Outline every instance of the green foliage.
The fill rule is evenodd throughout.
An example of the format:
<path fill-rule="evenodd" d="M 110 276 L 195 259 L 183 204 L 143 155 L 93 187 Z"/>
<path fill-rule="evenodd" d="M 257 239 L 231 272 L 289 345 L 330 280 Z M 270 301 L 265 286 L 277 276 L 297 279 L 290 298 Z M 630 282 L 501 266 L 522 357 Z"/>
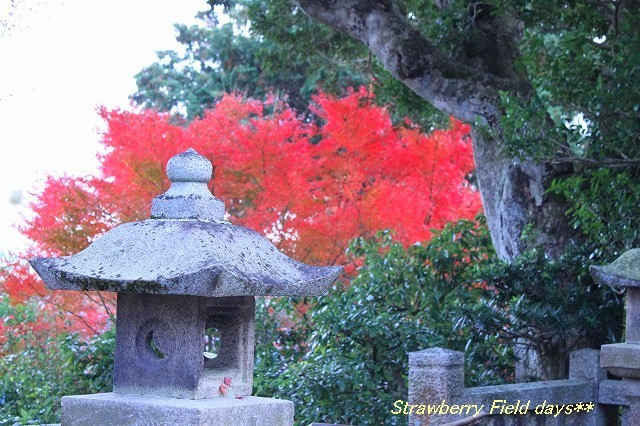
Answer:
<path fill-rule="evenodd" d="M 526 27 L 521 45 L 520 65 L 526 73 L 535 93 L 530 99 L 521 99 L 505 94 L 503 98 L 505 113 L 502 124 L 507 150 L 516 157 L 532 157 L 552 161 L 565 168 L 572 167 L 573 171 L 551 183 L 549 191 L 567 198 L 567 214 L 572 224 L 598 252 L 606 252 L 608 261 L 640 243 L 637 224 L 640 219 L 640 213 L 636 207 L 640 188 L 638 169 L 640 162 L 640 68 L 640 15 L 633 9 L 638 7 L 632 3 L 624 5 L 613 2 L 600 5 L 566 1 L 550 3 L 545 1 L 521 0 L 516 2 L 506 2 L 502 7 L 518 12 Z"/>
<path fill-rule="evenodd" d="M 256 335 L 254 385 L 254 394 L 269 397 L 273 397 L 274 382 L 278 381 L 280 375 L 287 371 L 290 365 L 299 362 L 308 351 L 307 343 L 311 328 L 308 316 L 308 304 L 314 304 L 314 300 L 307 298 L 302 299 L 286 297 L 277 298 L 256 298 Z M 295 308 L 305 307 L 303 312 Z"/>
<path fill-rule="evenodd" d="M 635 48 L 640 42 L 640 17 L 628 8 L 616 12 L 612 10 L 600 10 L 592 5 L 560 2 L 552 6 L 547 2 L 527 1 L 522 17 L 528 25 L 521 44 L 523 55 L 520 61 L 536 93 L 530 101 L 522 101 L 519 107 L 508 107 L 502 127 L 509 132 L 506 139 L 510 148 L 527 155 L 590 158 L 598 161 L 610 158 L 633 158 L 638 156 L 640 94 L 638 87 L 640 52 Z M 546 125 L 545 119 L 553 121 L 553 126 Z"/>
<path fill-rule="evenodd" d="M 515 358 L 513 347 L 516 338 L 527 337 L 541 355 L 565 352 L 587 346 L 596 347 L 619 336 L 622 322 L 620 304 L 615 293 L 593 284 L 587 272 L 590 263 L 603 261 L 595 254 L 591 259 L 576 253 L 550 262 L 540 250 L 532 250 L 510 265 L 497 260 L 493 254 L 484 218 L 475 222 L 462 220 L 447 226 L 427 244 L 405 247 L 393 241 L 389 233 L 381 233 L 371 240 L 357 239 L 349 250 L 363 262 L 351 284 L 338 283 L 327 296 L 316 299 L 273 298 L 259 300 L 256 321 L 256 348 L 255 395 L 292 399 L 296 405 L 297 424 L 322 421 L 362 424 L 403 424 L 405 419 L 387 414 L 395 399 L 407 399 L 408 352 L 438 346 L 465 352 L 466 381 L 468 386 L 494 384 L 511 380 Z M 4 300 L 0 307 L 4 328 L 22 327 L 19 339 L 7 332 L 0 361 L 0 424 L 55 422 L 59 417 L 59 399 L 62 395 L 108 391 L 111 385 L 115 334 L 113 328 L 87 342 L 72 333 L 48 338 L 37 325 L 47 324 L 34 303 L 11 306 Z M 563 342 L 571 342 L 567 347 L 554 348 Z"/>
<path fill-rule="evenodd" d="M 297 422 L 326 421 L 360 424 L 401 423 L 404 419 L 387 415 L 393 401 L 406 398 L 407 352 L 437 346 L 465 351 L 467 385 L 491 384 L 511 377 L 514 341 L 525 336 L 542 358 L 619 339 L 622 322 L 620 298 L 610 290 L 595 285 L 586 271 L 589 264 L 608 262 L 624 250 L 639 245 L 637 200 L 640 189 L 636 159 L 640 158 L 640 16 L 634 9 L 638 2 L 596 2 L 528 0 L 495 0 L 492 8 L 471 0 L 450 0 L 450 8 L 439 9 L 432 0 L 402 0 L 414 25 L 448 56 L 463 58 L 486 42 L 473 21 L 478 12 L 514 15 L 523 21 L 523 35 L 515 71 L 531 85 L 531 97 L 504 93 L 500 140 L 513 157 L 550 160 L 568 172 L 553 182 L 548 190 L 567 199 L 570 222 L 585 240 L 553 261 L 534 248 L 509 265 L 494 259 L 484 223 L 459 222 L 446 228 L 427 244 L 403 248 L 384 233 L 372 241 L 359 240 L 351 247 L 364 261 L 352 283 L 337 285 L 329 295 L 315 300 L 272 299 L 258 302 L 255 393 L 295 400 Z M 137 75 L 139 90 L 133 97 L 138 104 L 166 111 L 182 110 L 189 119 L 199 115 L 225 91 L 238 90 L 259 98 L 270 90 L 288 95 L 300 112 L 306 108 L 308 98 L 318 85 L 329 91 L 373 80 L 380 103 L 392 102 L 396 120 L 407 114 L 413 121 L 435 123 L 443 117 L 387 74 L 361 45 L 310 20 L 286 0 L 209 1 L 225 5 L 233 23 L 218 26 L 215 14 L 202 14 L 204 26 L 178 26 L 178 41 L 185 46 L 185 53 L 161 52 L 158 61 Z M 5 333 L 0 369 L 0 424 L 56 421 L 59 395 L 109 389 L 113 330 L 87 343 L 74 334 L 43 339 L 27 330 L 24 338 Z M 36 323 L 33 305 L 10 306 L 0 302 L 0 317 L 16 323 Z M 250 33 L 236 30 L 251 19 Z"/>
<path fill-rule="evenodd" d="M 414 26 L 444 54 L 465 62 L 491 43 L 478 25 L 478 17 L 492 14 L 505 19 L 517 18 L 522 26 L 512 32 L 519 49 L 515 63 L 515 73 L 531 86 L 528 94 L 502 93 L 503 115 L 496 139 L 503 141 L 503 148 L 514 158 L 531 158 L 555 163 L 562 172 L 549 191 L 566 198 L 569 218 L 578 232 L 583 234 L 589 243 L 610 251 L 608 256 L 618 255 L 622 250 L 640 244 L 632 224 L 640 219 L 638 209 L 632 208 L 639 190 L 638 167 L 640 160 L 640 49 L 640 16 L 637 2 L 596 2 L 529 0 L 499 0 L 481 3 L 470 0 L 453 0 L 442 2 L 427 0 L 404 0 L 399 2 Z M 378 101 L 388 105 L 397 121 L 405 116 L 428 127 L 441 122 L 441 115 L 383 70 L 379 63 L 350 40 L 309 19 L 285 0 L 260 1 L 246 0 L 239 2 L 225 2 L 246 8 L 252 20 L 252 32 L 269 38 L 276 45 L 271 58 L 283 58 L 294 53 L 309 56 L 305 60 L 322 69 L 324 62 L 351 63 L 353 68 L 371 77 Z"/>
<path fill-rule="evenodd" d="M 484 13 L 497 13 L 492 7 L 491 2 L 477 2 L 473 0 L 451 0 L 440 2 L 429 0 L 404 0 L 400 1 L 414 25 L 428 39 L 445 54 L 464 61 L 465 56 L 471 56 L 478 47 L 483 48 L 487 41 L 482 39 L 482 33 L 477 29 L 476 22 L 477 16 Z M 437 3 L 447 4 L 447 7 L 439 7 Z"/>
<path fill-rule="evenodd" d="M 585 347 L 599 348 L 601 344 L 614 342 L 620 338 L 623 324 L 620 296 L 607 286 L 599 286 L 594 283 L 588 271 L 588 265 L 603 262 L 593 254 L 591 258 L 584 255 L 590 249 L 583 247 L 569 250 L 557 259 L 547 259 L 542 249 L 532 249 L 511 263 L 496 260 L 483 266 L 477 278 L 482 284 L 482 294 L 472 303 L 465 306 L 464 323 L 473 327 L 477 338 L 484 336 L 496 336 L 512 345 L 517 340 L 526 342 L 542 361 L 542 372 L 545 377 L 565 377 L 568 372 L 566 361 L 570 352 Z"/>
<path fill-rule="evenodd" d="M 394 78 L 376 62 L 374 62 L 374 73 L 375 79 L 372 84 L 373 89 L 376 96 L 375 100 L 376 104 L 385 106 L 390 112 L 393 123 L 402 123 L 405 118 L 409 119 L 414 123 L 419 125 L 425 129 L 433 130 L 447 128 L 450 124 L 450 117 L 436 109 L 412 91 L 406 86 Z"/>
<path fill-rule="evenodd" d="M 270 41 L 259 52 L 260 59 L 265 68 L 275 73 L 285 72 L 293 64 L 302 64 L 307 82 L 306 86 L 313 91 L 319 86 L 326 92 L 333 92 L 351 86 L 366 84 L 369 61 L 369 54 L 363 46 L 349 37 L 311 20 L 288 0 L 269 0 L 265 1 L 241 0 L 233 2 L 236 10 L 242 10 L 251 22 L 252 37 Z M 214 0 L 209 0 L 209 4 L 218 3 Z"/>
<path fill-rule="evenodd" d="M 314 421 L 360 424 L 403 424 L 405 419 L 387 414 L 394 401 L 407 398 L 408 353 L 437 346 L 465 352 L 466 386 L 478 386 L 508 382 L 513 379 L 516 342 L 526 337 L 532 348 L 544 361 L 543 370 L 555 376 L 564 376 L 567 365 L 562 362 L 570 351 L 616 341 L 621 334 L 622 312 L 619 296 L 609 288 L 595 285 L 588 272 L 588 265 L 604 261 L 591 247 L 577 247 L 555 260 L 548 260 L 541 249 L 530 250 L 510 265 L 494 257 L 484 217 L 475 221 L 460 221 L 449 225 L 428 243 L 406 248 L 393 241 L 389 233 L 381 233 L 371 240 L 357 239 L 349 249 L 364 262 L 350 284 L 336 284 L 327 296 L 292 305 L 290 299 L 273 299 L 259 308 L 256 376 L 256 394 L 266 396 L 277 396 L 295 401 L 297 423 L 304 424 Z M 295 308 L 309 304 L 311 310 L 294 313 Z M 548 371 L 556 367 L 563 371 Z"/>
<path fill-rule="evenodd" d="M 614 254 L 639 243 L 630 224 L 640 219 L 632 205 L 638 193 L 638 166 L 640 162 L 640 49 L 640 18 L 637 1 L 596 3 L 566 0 L 549 3 L 545 0 L 497 0 L 481 3 L 470 0 L 453 0 L 442 2 L 427 0 L 399 0 L 411 23 L 442 52 L 465 63 L 492 43 L 481 29 L 480 18 L 490 15 L 508 20 L 517 19 L 518 24 L 509 35 L 518 46 L 514 66 L 515 74 L 530 85 L 529 93 L 502 93 L 503 115 L 496 137 L 513 158 L 530 158 L 553 162 L 563 172 L 553 172 L 560 177 L 551 187 L 551 192 L 566 197 L 570 221 L 589 243 L 613 249 Z M 338 65 L 370 80 L 379 102 L 389 106 L 397 123 L 405 116 L 427 127 L 442 124 L 442 116 L 395 79 L 357 42 L 310 19 L 287 0 L 254 0 L 222 1 L 210 0 L 209 5 L 222 4 L 229 11 L 251 20 L 251 38 L 265 41 L 259 55 L 263 67 L 283 72 L 290 64 L 303 63 L 317 75 L 325 90 L 335 86 Z M 614 181 L 609 194 L 621 189 L 619 197 L 598 197 Z"/>
<path fill-rule="evenodd" d="M 581 173 L 562 180 L 553 180 L 549 191 L 563 195 L 570 201 L 570 207 L 567 213 L 571 219 L 571 223 L 574 228 L 579 229 L 591 245 L 595 246 L 594 250 L 596 254 L 606 254 L 602 262 L 612 261 L 624 252 L 632 248 L 640 246 L 640 229 L 637 225 L 640 221 L 640 211 L 637 207 L 637 201 L 640 195 L 640 182 L 637 169 L 619 170 L 603 168 L 585 170 Z"/>
<path fill-rule="evenodd" d="M 191 27 L 176 24 L 177 40 L 184 46 L 184 53 L 173 51 L 158 52 L 158 61 L 142 70 L 136 77 L 138 91 L 131 96 L 134 102 L 147 108 L 182 114 L 189 120 L 199 116 L 225 93 L 237 91 L 259 100 L 270 92 L 287 97 L 290 105 L 299 112 L 305 112 L 311 96 L 320 88 L 326 93 L 342 94 L 346 88 L 371 84 L 375 91 L 377 104 L 388 106 L 396 123 L 407 117 L 426 128 L 441 128 L 447 126 L 449 119 L 392 77 L 361 44 L 310 19 L 286 0 L 255 1 L 251 0 L 229 1 L 210 0 L 211 11 L 199 13 L 202 23 Z M 221 9 L 214 6 L 224 6 L 225 24 L 221 24 Z"/>
<path fill-rule="evenodd" d="M 349 284 L 336 284 L 329 294 L 314 301 L 305 329 L 308 334 L 308 352 L 303 356 L 284 349 L 282 344 L 270 345 L 269 341 L 259 340 L 258 372 L 264 371 L 263 364 L 279 357 L 276 371 L 267 372 L 256 387 L 261 395 L 275 395 L 294 400 L 296 404 L 296 421 L 302 425 L 312 421 L 325 421 L 356 424 L 401 424 L 404 418 L 388 415 L 394 400 L 407 398 L 408 352 L 439 346 L 466 352 L 467 382 L 473 385 L 501 382 L 508 376 L 514 359 L 509 346 L 494 336 L 483 335 L 478 339 L 471 327 L 461 327 L 465 306 L 476 301 L 480 291 L 474 284 L 479 264 L 486 262 L 493 256 L 485 223 L 481 222 L 461 221 L 448 226 L 427 245 L 415 245 L 405 248 L 392 240 L 389 233 L 382 233 L 372 240 L 356 240 L 351 247 L 353 253 L 364 260 L 356 278 Z M 261 324 L 273 333 L 281 329 L 279 324 L 269 323 L 268 316 L 267 321 Z M 265 356 L 265 351 L 277 352 L 276 356 Z"/>
<path fill-rule="evenodd" d="M 65 395 L 103 392 L 112 390 L 113 353 L 115 344 L 115 331 L 113 327 L 103 333 L 88 340 L 82 338 L 76 334 L 63 333 L 53 337 L 44 332 L 42 326 L 47 320 L 38 310 L 37 304 L 32 302 L 24 305 L 10 306 L 6 297 L 0 300 L 0 320 L 4 324 L 6 340 L 1 344 L 0 371 L 0 425 L 56 423 L 60 421 L 60 398 Z M 19 330 L 21 334 L 6 333 L 7 329 Z"/>
<path fill-rule="evenodd" d="M 291 63 L 303 63 L 307 82 L 305 86 L 309 94 L 319 88 L 328 93 L 339 93 L 349 86 L 370 84 L 374 91 L 377 105 L 386 105 L 391 111 L 394 122 L 399 123 L 406 117 L 426 128 L 442 128 L 447 126 L 449 117 L 434 108 L 393 77 L 367 50 L 363 45 L 347 36 L 309 18 L 288 0 L 245 0 L 225 2 L 210 0 L 210 4 L 220 3 L 233 4 L 236 9 L 244 10 L 251 23 L 252 37 L 270 41 L 260 51 L 259 57 L 264 68 L 280 73 L 286 72 Z M 432 2 L 421 2 L 419 10 L 434 9 Z"/>
<path fill-rule="evenodd" d="M 291 15 L 291 19 L 279 19 L 273 22 L 270 14 L 264 14 L 255 8 L 250 11 L 239 2 L 235 8 L 228 7 L 225 17 L 229 22 L 221 24 L 217 12 L 213 10 L 198 15 L 203 24 L 190 26 L 176 24 L 177 40 L 184 48 L 184 54 L 173 51 L 158 52 L 158 61 L 135 75 L 138 91 L 132 95 L 133 102 L 148 108 L 180 114 L 190 119 L 200 116 L 226 93 L 239 92 L 256 99 L 261 99 L 270 93 L 287 97 L 290 105 L 299 112 L 305 112 L 312 94 L 321 86 L 328 91 L 332 88 L 362 85 L 367 82 L 360 73 L 353 70 L 350 63 L 336 63 L 322 59 L 319 64 L 317 56 L 309 55 L 302 47 L 292 50 L 273 42 L 272 37 L 294 37 L 298 40 L 307 40 L 311 37 L 321 37 L 331 32 L 325 29 L 318 34 L 305 32 L 307 28 L 296 23 L 299 18 Z M 271 34 L 256 34 L 248 30 L 254 25 L 254 20 L 269 25 L 274 24 Z M 253 21 L 248 25 L 249 17 Z M 309 60 L 315 58 L 316 62 Z"/>

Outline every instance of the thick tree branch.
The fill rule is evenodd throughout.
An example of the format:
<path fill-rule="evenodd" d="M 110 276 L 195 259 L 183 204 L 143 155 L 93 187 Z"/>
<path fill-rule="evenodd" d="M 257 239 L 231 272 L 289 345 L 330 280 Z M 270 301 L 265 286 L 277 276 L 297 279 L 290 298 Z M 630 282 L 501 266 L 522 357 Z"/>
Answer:
<path fill-rule="evenodd" d="M 299 7 L 309 16 L 355 38 L 364 44 L 380 61 L 390 73 L 424 99 L 443 112 L 465 121 L 496 125 L 500 116 L 499 91 L 525 91 L 528 87 L 517 79 L 502 78 L 486 72 L 478 71 L 460 62 L 445 56 L 415 28 L 411 24 L 398 4 L 391 0 L 298 0 Z"/>
<path fill-rule="evenodd" d="M 588 167 L 598 168 L 603 167 L 609 168 L 626 167 L 636 167 L 640 166 L 640 159 L 636 158 L 626 159 L 623 158 L 619 159 L 605 159 L 601 160 L 579 157 L 565 157 L 551 160 L 550 163 L 555 165 L 559 164 L 578 163 Z"/>

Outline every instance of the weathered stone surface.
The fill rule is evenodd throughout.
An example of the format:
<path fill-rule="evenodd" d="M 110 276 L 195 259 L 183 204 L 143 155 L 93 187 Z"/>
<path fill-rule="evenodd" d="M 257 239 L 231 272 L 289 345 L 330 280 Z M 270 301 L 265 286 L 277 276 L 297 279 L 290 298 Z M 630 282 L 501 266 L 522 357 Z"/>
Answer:
<path fill-rule="evenodd" d="M 160 294 L 175 294 L 213 297 L 250 295 L 277 296 L 281 295 L 314 296 L 325 293 L 342 271 L 342 267 L 314 267 L 292 260 L 280 252 L 267 240 L 255 231 L 226 223 L 220 223 L 198 220 L 150 220 L 120 225 L 92 243 L 89 247 L 76 255 L 57 258 L 40 258 L 31 260 L 31 264 L 50 289 L 115 291 Z"/>
<path fill-rule="evenodd" d="M 640 379 L 640 345 L 626 343 L 607 344 L 601 347 L 601 363 L 602 367 L 607 369 L 610 373 L 618 377 Z"/>
<path fill-rule="evenodd" d="M 410 414 L 408 424 L 412 426 L 451 424 L 455 421 L 463 421 L 469 424 L 483 419 L 481 424 L 492 425 L 515 425 L 528 424 L 563 425 L 567 424 L 586 425 L 608 425 L 608 414 L 599 407 L 590 412 L 563 414 L 556 417 L 535 414 L 535 409 L 542 404 L 562 405 L 593 402 L 597 401 L 599 380 L 606 378 L 606 373 L 599 368 L 597 351 L 587 349 L 575 352 L 571 358 L 571 379 L 470 388 L 464 388 L 464 353 L 440 348 L 433 348 L 409 354 L 409 389 L 408 404 L 413 405 L 428 404 L 437 406 L 441 404 L 473 406 L 468 413 L 461 414 L 439 413 Z M 515 414 L 500 414 L 500 407 L 508 405 L 517 406 L 522 410 Z"/>
<path fill-rule="evenodd" d="M 120 393 L 153 395 L 166 397 L 198 399 L 222 396 L 218 390 L 226 377 L 232 380 L 231 394 L 250 395 L 252 391 L 254 358 L 254 322 L 255 302 L 252 296 L 221 298 L 207 298 L 188 296 L 166 296 L 126 293 L 119 293 L 118 298 L 118 315 L 116 328 L 116 347 L 114 373 L 114 392 Z M 215 359 L 206 359 L 203 355 L 203 344 L 205 329 L 214 326 L 220 333 L 220 348 Z"/>
<path fill-rule="evenodd" d="M 202 373 L 203 366 L 204 304 L 203 298 L 191 296 L 166 296 L 120 293 L 118 297 L 118 314 L 116 324 L 116 347 L 114 371 L 114 391 L 121 393 L 148 394 L 179 398 L 194 398 Z"/>
<path fill-rule="evenodd" d="M 324 293 L 342 271 L 343 267 L 316 267 L 296 262 L 278 251 L 270 242 L 256 232 L 224 221 L 224 205 L 209 192 L 207 186 L 212 170 L 211 163 L 192 149 L 171 158 L 167 167 L 171 188 L 152 202 L 152 219 L 117 226 L 77 255 L 50 259 L 34 259 L 30 262 L 48 287 L 54 289 L 113 291 L 119 292 L 113 394 L 71 397 L 63 399 L 63 424 L 90 424 L 289 425 L 293 423 L 293 403 L 250 397 L 253 385 L 255 296 L 302 295 L 316 296 Z"/>
<path fill-rule="evenodd" d="M 612 403 L 629 405 L 622 410 L 622 424 L 637 424 L 640 417 L 640 249 L 632 249 L 623 254 L 611 264 L 602 267 L 592 266 L 589 270 L 597 283 L 612 286 L 626 287 L 626 321 L 625 326 L 626 342 L 622 343 L 603 345 L 601 349 L 601 365 L 611 374 L 623 379 L 619 381 L 608 380 L 601 382 L 599 400 L 604 403 Z"/>
<path fill-rule="evenodd" d="M 414 367 L 443 366 L 443 367 L 464 366 L 464 353 L 461 352 L 443 348 L 432 348 L 424 350 L 409 353 L 409 366 Z"/>
<path fill-rule="evenodd" d="M 159 426 L 196 425 L 271 426 L 288 426 L 293 424 L 293 402 L 281 400 L 256 397 L 247 397 L 243 399 L 225 398 L 198 400 L 173 399 L 160 397 L 107 393 L 101 394 L 63 397 L 62 402 L 63 413 L 62 418 L 62 426 L 111 425 L 128 426 L 155 425 Z"/>
<path fill-rule="evenodd" d="M 627 343 L 640 344 L 640 287 L 626 287 L 625 310 L 626 315 L 625 330 L 625 339 Z"/>
<path fill-rule="evenodd" d="M 625 339 L 627 343 L 635 343 L 640 344 L 640 249 L 632 249 L 623 254 L 611 264 L 604 266 L 591 266 L 590 271 L 596 283 L 616 287 L 626 287 L 626 316 Z"/>
<path fill-rule="evenodd" d="M 422 351 L 409 353 L 409 379 L 408 400 L 409 404 L 436 404 L 442 401 L 456 401 L 461 395 L 464 390 L 464 353 L 442 348 L 432 348 Z M 411 414 L 409 418 L 409 424 L 413 426 L 445 424 L 453 419 L 448 416 L 439 416 L 433 417 Z"/>
<path fill-rule="evenodd" d="M 590 266 L 590 272 L 597 284 L 603 285 L 633 287 L 640 287 L 640 249 L 633 249 L 624 253 L 617 259 L 609 265 L 601 266 Z"/>
<path fill-rule="evenodd" d="M 600 362 L 600 351 L 596 349 L 584 348 L 570 353 L 569 372 L 569 379 L 583 379 L 593 381 L 594 383 L 598 383 L 607 379 L 607 373 L 606 369 L 602 368 Z"/>
<path fill-rule="evenodd" d="M 622 392 L 622 388 L 623 382 L 620 380 L 614 380 L 608 379 L 602 381 L 599 386 L 598 395 L 598 402 L 602 404 L 619 405 L 628 405 L 628 401 Z"/>
<path fill-rule="evenodd" d="M 253 387 L 254 356 L 255 338 L 254 324 L 255 316 L 255 299 L 252 295 L 241 297 L 215 298 L 206 298 L 206 307 L 205 328 L 215 328 L 220 334 L 220 347 L 216 358 L 204 358 L 203 377 L 200 381 L 196 397 L 209 397 L 213 395 L 220 395 L 219 387 L 225 378 L 232 378 L 232 387 L 229 391 L 230 394 L 239 395 L 251 395 Z"/>
<path fill-rule="evenodd" d="M 171 158 L 167 165 L 167 175 L 171 183 L 171 187 L 166 193 L 154 198 L 152 202 L 151 217 L 159 219 L 191 219 L 224 220 L 224 203 L 212 195 L 207 186 L 212 174 L 212 164 L 205 158 L 192 149 L 188 150 Z"/>

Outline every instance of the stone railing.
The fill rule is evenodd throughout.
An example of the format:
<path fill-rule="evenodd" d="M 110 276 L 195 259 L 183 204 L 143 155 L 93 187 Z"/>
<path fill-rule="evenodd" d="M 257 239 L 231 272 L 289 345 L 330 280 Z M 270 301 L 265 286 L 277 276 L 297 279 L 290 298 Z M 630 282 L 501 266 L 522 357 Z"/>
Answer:
<path fill-rule="evenodd" d="M 409 425 L 479 424 L 494 425 L 520 425 L 524 424 L 553 425 L 573 424 L 580 425 L 601 425 L 616 424 L 617 406 L 604 404 L 629 405 L 621 393 L 621 381 L 607 380 L 607 371 L 600 367 L 600 351 L 593 349 L 585 349 L 573 352 L 570 359 L 569 379 L 471 388 L 464 388 L 464 353 L 440 348 L 433 348 L 409 354 L 409 392 L 407 404 L 400 404 L 409 416 Z"/>
<path fill-rule="evenodd" d="M 603 345 L 600 351 L 595 349 L 583 349 L 572 353 L 570 357 L 569 379 L 472 388 L 464 388 L 464 353 L 440 348 L 433 348 L 409 354 L 409 390 L 408 401 L 397 401 L 393 413 L 408 415 L 410 426 L 428 425 L 470 425 L 474 424 L 495 425 L 609 425 L 613 424 L 640 425 L 640 248 L 625 253 L 613 263 L 604 267 L 591 267 L 591 273 L 598 284 L 626 288 L 626 342 L 617 344 Z M 609 380 L 608 375 L 617 378 Z"/>

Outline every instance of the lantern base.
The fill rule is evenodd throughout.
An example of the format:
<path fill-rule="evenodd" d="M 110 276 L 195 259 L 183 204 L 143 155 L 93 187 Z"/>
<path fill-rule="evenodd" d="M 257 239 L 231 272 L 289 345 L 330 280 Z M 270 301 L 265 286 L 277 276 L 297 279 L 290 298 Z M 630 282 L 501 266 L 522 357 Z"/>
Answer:
<path fill-rule="evenodd" d="M 62 398 L 62 425 L 105 425 L 109 424 L 127 426 L 146 424 L 167 425 L 190 425 L 287 426 L 293 425 L 294 404 L 290 401 L 250 396 L 239 399 L 233 397 L 192 400 L 167 398 L 152 396 L 109 393 L 69 396 Z"/>

